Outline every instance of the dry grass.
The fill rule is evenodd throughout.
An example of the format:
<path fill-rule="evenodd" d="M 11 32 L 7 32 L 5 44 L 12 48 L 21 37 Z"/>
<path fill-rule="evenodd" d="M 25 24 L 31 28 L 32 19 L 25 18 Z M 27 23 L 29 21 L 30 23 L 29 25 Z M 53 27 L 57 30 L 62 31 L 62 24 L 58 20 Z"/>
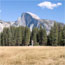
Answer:
<path fill-rule="evenodd" d="M 0 65 L 65 65 L 65 47 L 45 47 L 47 46 L 39 47 L 41 46 L 37 47 L 33 47 L 29 46 L 30 47 L 0 47 Z"/>

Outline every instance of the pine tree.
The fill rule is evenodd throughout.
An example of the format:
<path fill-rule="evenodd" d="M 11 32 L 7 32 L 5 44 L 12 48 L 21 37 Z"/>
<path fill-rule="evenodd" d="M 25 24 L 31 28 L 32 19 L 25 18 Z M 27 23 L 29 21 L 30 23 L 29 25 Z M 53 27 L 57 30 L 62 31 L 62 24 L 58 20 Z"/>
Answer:
<path fill-rule="evenodd" d="M 50 32 L 49 39 L 50 45 L 54 46 L 58 45 L 58 27 L 56 22 L 55 22 L 53 27 L 52 27 Z"/>
<path fill-rule="evenodd" d="M 4 40 L 3 47 L 4 45 L 7 46 L 7 29 L 9 28 L 4 28 L 3 33 Z"/>
<path fill-rule="evenodd" d="M 22 45 L 21 43 L 22 47 L 24 45 L 24 41 L 25 33 L 25 27 L 21 26 L 22 38 Z"/>
<path fill-rule="evenodd" d="M 4 36 L 2 31 L 1 36 L 1 46 L 3 46 L 4 42 Z"/>
<path fill-rule="evenodd" d="M 63 32 L 62 35 L 63 33 L 62 38 L 62 45 L 64 45 L 65 47 L 65 24 L 63 28 Z"/>
<path fill-rule="evenodd" d="M 1 32 L 0 34 L 0 47 L 1 45 Z"/>
<path fill-rule="evenodd" d="M 38 28 L 34 27 L 36 28 L 33 28 L 31 35 L 31 42 L 33 39 L 34 45 L 38 45 L 37 40 Z"/>
<path fill-rule="evenodd" d="M 38 33 L 38 38 L 40 46 L 41 45 L 47 45 L 47 36 L 45 28 L 40 27 L 40 29 Z"/>
<path fill-rule="evenodd" d="M 24 38 L 23 42 L 25 46 L 26 45 L 29 45 L 30 43 L 30 29 L 27 27 L 25 27 Z"/>
<path fill-rule="evenodd" d="M 58 45 L 62 45 L 62 36 L 63 26 L 60 24 L 58 24 Z"/>
<path fill-rule="evenodd" d="M 10 46 L 11 46 L 12 36 L 12 34 L 10 28 L 8 28 L 7 33 L 7 45 Z"/>
<path fill-rule="evenodd" d="M 11 26 L 10 28 L 12 37 L 11 38 L 11 46 L 15 46 L 16 44 L 16 28 L 18 27 Z"/>
<path fill-rule="evenodd" d="M 8 42 L 7 38 L 8 39 L 7 35 L 8 37 L 7 30 L 8 32 L 8 28 L 4 28 L 4 29 L 1 35 L 1 45 L 3 46 L 7 46 L 8 45 L 7 41 Z"/>
<path fill-rule="evenodd" d="M 22 31 L 21 27 L 18 27 L 16 30 L 16 44 L 20 46 L 22 43 Z"/>

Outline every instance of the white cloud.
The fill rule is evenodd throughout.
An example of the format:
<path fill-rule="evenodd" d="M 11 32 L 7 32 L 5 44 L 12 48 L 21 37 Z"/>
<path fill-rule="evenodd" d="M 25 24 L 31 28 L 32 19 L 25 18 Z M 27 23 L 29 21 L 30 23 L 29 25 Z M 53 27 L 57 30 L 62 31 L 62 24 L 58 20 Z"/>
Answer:
<path fill-rule="evenodd" d="M 47 1 L 41 3 L 39 3 L 38 6 L 43 8 L 54 9 L 54 8 L 62 5 L 62 3 L 58 2 L 59 3 L 54 3 Z"/>
<path fill-rule="evenodd" d="M 62 5 L 62 3 L 57 3 L 58 6 Z"/>

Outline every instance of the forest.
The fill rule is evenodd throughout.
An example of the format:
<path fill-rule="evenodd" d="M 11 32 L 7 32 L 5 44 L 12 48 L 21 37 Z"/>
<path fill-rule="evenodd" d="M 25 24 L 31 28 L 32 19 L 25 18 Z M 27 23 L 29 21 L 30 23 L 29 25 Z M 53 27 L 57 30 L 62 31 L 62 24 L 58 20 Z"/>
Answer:
<path fill-rule="evenodd" d="M 0 33 L 0 46 L 27 46 L 31 45 L 31 43 L 32 39 L 34 44 L 32 45 L 37 46 L 65 46 L 65 25 L 62 26 L 61 24 L 58 24 L 55 22 L 53 27 L 51 28 L 50 32 L 51 33 L 47 35 L 46 30 L 47 29 L 43 28 L 42 27 L 40 24 L 40 28 L 34 27 L 31 33 L 30 28 L 21 26 L 17 27 L 12 26 L 8 28 L 4 28 L 3 32 Z"/>

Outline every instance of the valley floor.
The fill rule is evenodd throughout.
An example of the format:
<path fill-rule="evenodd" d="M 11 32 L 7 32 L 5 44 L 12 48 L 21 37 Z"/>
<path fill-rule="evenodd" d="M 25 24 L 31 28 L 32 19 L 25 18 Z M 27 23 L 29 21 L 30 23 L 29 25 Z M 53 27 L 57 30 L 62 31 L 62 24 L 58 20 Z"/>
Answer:
<path fill-rule="evenodd" d="M 5 47 L 0 47 L 0 65 L 65 65 L 65 47 L 59 47 L 61 46 L 57 47 L 50 47 L 46 46 L 48 47 L 44 46 L 36 46 L 38 47 L 34 46 L 35 47 L 31 46 L 27 46 L 23 47 L 25 46 L 21 47 L 22 46 L 18 47 L 20 46 L 16 47 L 13 46 L 12 48 L 11 46 L 7 47 L 3 46 Z"/>

